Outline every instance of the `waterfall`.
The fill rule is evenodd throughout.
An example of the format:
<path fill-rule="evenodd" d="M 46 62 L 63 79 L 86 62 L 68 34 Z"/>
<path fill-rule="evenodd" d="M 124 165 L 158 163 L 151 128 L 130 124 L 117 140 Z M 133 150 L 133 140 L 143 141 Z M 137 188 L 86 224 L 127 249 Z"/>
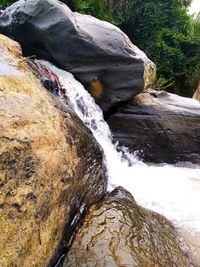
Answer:
<path fill-rule="evenodd" d="M 187 230 L 195 235 L 200 234 L 200 211 L 199 207 L 200 199 L 200 167 L 191 164 L 186 167 L 167 165 L 156 165 L 150 166 L 138 160 L 136 156 L 129 154 L 123 147 L 119 153 L 116 148 L 117 144 L 113 144 L 111 132 L 106 122 L 104 121 L 102 111 L 95 103 L 93 99 L 88 92 L 84 89 L 83 85 L 76 80 L 72 74 L 60 69 L 45 61 L 39 62 L 58 76 L 60 83 L 65 90 L 65 100 L 84 123 L 92 132 L 97 141 L 103 149 L 106 169 L 109 181 L 109 190 L 116 186 L 121 185 L 132 193 L 137 202 L 142 206 L 157 212 L 163 215 L 173 222 L 178 227 Z"/>

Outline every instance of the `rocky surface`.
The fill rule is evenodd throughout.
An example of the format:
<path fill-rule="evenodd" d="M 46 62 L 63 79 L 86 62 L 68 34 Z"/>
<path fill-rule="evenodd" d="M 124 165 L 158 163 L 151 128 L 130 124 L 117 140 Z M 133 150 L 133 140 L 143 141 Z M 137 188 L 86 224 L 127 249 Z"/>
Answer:
<path fill-rule="evenodd" d="M 62 266 L 78 267 L 83 266 L 91 267 L 95 266 L 100 267 L 159 267 L 167 267 L 174 266 L 181 267 L 194 266 L 186 248 L 182 244 L 170 222 L 163 217 L 153 212 L 151 212 L 137 205 L 130 193 L 121 188 L 116 188 L 113 192 L 108 195 L 102 202 L 92 206 L 88 212 L 81 227 L 78 231 L 66 258 Z"/>
<path fill-rule="evenodd" d="M 199 101 L 200 101 L 200 81 L 196 91 L 195 92 L 193 96 L 193 98 Z"/>
<path fill-rule="evenodd" d="M 139 157 L 148 162 L 162 163 L 160 162 L 174 163 L 180 161 L 186 161 L 200 164 L 200 133 L 199 129 L 200 121 L 200 105 L 197 101 L 187 98 L 182 97 L 165 92 L 159 92 L 153 91 L 150 93 L 146 92 L 138 95 L 125 105 L 115 110 L 115 114 L 111 115 L 108 121 L 109 124 L 116 140 L 119 140 L 120 144 L 127 146 L 132 152 L 139 151 L 138 153 Z"/>
<path fill-rule="evenodd" d="M 72 12 L 66 5 L 54 0 L 20 0 L 15 4 L 8 8 L 0 17 L 0 32 L 13 38 L 21 43 L 26 54 L 32 55 L 37 55 L 41 58 L 49 59 L 54 62 L 59 66 L 71 72 L 86 86 L 102 109 L 106 111 L 118 103 L 126 100 L 137 94 L 152 83 L 155 77 L 155 65 L 148 59 L 144 53 L 134 46 L 125 34 L 118 28 L 109 23 L 102 21 L 90 16 Z"/>
<path fill-rule="evenodd" d="M 177 229 L 177 230 L 183 241 L 188 247 L 192 253 L 192 255 L 196 264 L 195 266 L 199 267 L 200 265 L 200 234 L 197 230 L 196 232 L 193 228 L 193 231 L 181 227 L 182 228 Z"/>
<path fill-rule="evenodd" d="M 23 267 L 32 266 L 53 266 L 62 251 L 63 247 L 67 245 L 72 236 L 75 227 L 85 207 L 101 199 L 106 189 L 106 181 L 103 175 L 101 150 L 91 134 L 75 115 L 52 96 L 41 84 L 27 64 L 21 54 L 20 46 L 15 42 L 0 34 L 0 171 L 0 266 L 4 267 L 9 266 Z"/>

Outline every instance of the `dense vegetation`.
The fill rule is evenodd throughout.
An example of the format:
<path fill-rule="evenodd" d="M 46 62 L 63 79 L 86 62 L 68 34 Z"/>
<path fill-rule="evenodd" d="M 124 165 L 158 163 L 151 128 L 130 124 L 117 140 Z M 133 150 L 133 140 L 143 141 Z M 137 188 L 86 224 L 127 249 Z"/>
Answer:
<path fill-rule="evenodd" d="M 127 33 L 131 40 L 140 48 L 156 63 L 158 71 L 157 79 L 155 86 L 183 95 L 192 96 L 200 77 L 200 14 L 197 16 L 190 16 L 187 9 L 192 0 L 114 0 L 62 0 L 74 10 L 84 13 L 90 14 L 113 23 L 118 26 Z M 3 1 L 3 4 L 6 5 L 14 1 Z"/>
<path fill-rule="evenodd" d="M 15 2 L 17 1 L 14 0 L 1 0 L 0 4 L 0 8 L 6 7 Z"/>

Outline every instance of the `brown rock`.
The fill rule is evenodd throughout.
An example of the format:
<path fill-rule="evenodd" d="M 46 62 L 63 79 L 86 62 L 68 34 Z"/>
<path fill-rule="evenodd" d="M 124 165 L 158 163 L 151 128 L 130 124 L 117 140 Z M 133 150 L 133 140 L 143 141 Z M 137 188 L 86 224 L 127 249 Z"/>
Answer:
<path fill-rule="evenodd" d="M 102 202 L 92 206 L 86 216 L 82 226 L 79 230 L 64 262 L 62 266 L 77 267 L 123 267 L 182 267 L 194 266 L 186 248 L 180 241 L 174 228 L 169 221 L 160 215 L 145 209 L 137 205 L 130 193 L 121 188 L 117 188 L 105 198 Z"/>
<path fill-rule="evenodd" d="M 199 101 L 200 101 L 200 82 L 193 96 L 193 98 Z"/>
<path fill-rule="evenodd" d="M 200 267 L 200 233 L 197 231 L 195 231 L 194 228 L 192 232 L 189 230 L 183 227 L 179 228 L 177 230 L 185 244 L 187 245 L 191 252 L 196 264 L 196 266 Z"/>
<path fill-rule="evenodd" d="M 98 145 L 91 134 L 75 115 L 54 98 L 41 84 L 27 64 L 21 54 L 20 46 L 15 42 L 0 34 L 0 255 L 0 266 L 14 266 L 18 267 L 37 266 L 51 266 L 62 252 L 63 246 L 68 244 L 74 229 L 85 207 L 97 201 L 103 196 L 106 186 L 102 168 L 102 154 Z"/>

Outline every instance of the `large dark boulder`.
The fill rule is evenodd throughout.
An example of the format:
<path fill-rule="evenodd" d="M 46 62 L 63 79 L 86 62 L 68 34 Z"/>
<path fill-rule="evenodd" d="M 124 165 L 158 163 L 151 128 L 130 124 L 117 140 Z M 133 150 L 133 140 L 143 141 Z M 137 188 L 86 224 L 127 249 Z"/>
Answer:
<path fill-rule="evenodd" d="M 84 84 L 94 97 L 103 110 L 106 111 L 111 107 L 122 101 L 129 99 L 140 92 L 152 82 L 155 76 L 155 65 L 147 58 L 145 54 L 132 44 L 128 37 L 118 28 L 113 25 L 90 16 L 72 12 L 66 5 L 54 0 L 20 0 L 5 10 L 5 11 L 0 17 L 0 32 L 13 38 L 21 43 L 25 53 L 29 55 L 33 54 L 52 61 L 61 67 L 71 72 Z"/>
<path fill-rule="evenodd" d="M 54 266 L 60 255 L 69 243 L 83 212 L 87 207 L 101 199 L 105 194 L 107 182 L 104 175 L 102 151 L 90 132 L 71 110 L 65 106 L 48 92 L 41 84 L 22 56 L 19 44 L 0 34 L 0 267 Z"/>
<path fill-rule="evenodd" d="M 101 202 L 91 207 L 84 220 L 83 224 L 79 229 L 65 260 L 61 267 L 78 267 L 82 266 L 93 267 L 131 267 L 182 267 L 189 267 L 194 266 L 192 261 L 186 249 L 180 240 L 174 228 L 169 221 L 162 216 L 147 210 L 137 205 L 130 193 L 122 188 L 117 188 L 111 193 Z"/>
<path fill-rule="evenodd" d="M 186 161 L 200 164 L 200 133 L 199 129 L 200 121 L 200 105 L 197 101 L 187 98 L 182 97 L 165 92 L 158 92 L 154 91 L 151 93 L 143 93 L 133 98 L 133 100 L 117 109 L 115 114 L 111 115 L 108 121 L 115 139 L 119 141 L 121 145 L 127 146 L 131 152 L 137 151 L 140 158 L 148 162 L 152 162 L 159 163 L 163 162 L 170 163 L 174 163 L 180 161 Z"/>

